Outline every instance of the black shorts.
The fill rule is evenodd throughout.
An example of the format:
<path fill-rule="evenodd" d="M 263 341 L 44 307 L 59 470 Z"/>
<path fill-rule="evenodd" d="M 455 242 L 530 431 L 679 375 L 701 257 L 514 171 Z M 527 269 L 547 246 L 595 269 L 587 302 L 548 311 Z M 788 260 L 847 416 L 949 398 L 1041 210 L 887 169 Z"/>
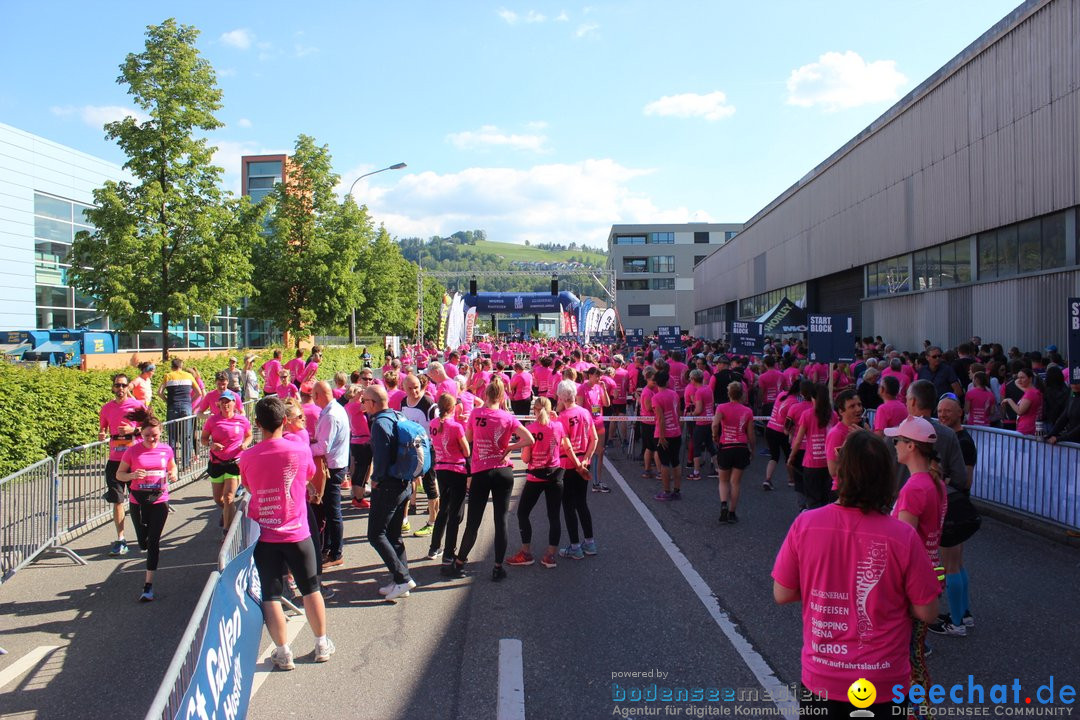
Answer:
<path fill-rule="evenodd" d="M 627 405 L 624 401 L 624 403 L 614 403 L 609 406 L 608 410 L 608 414 L 612 416 L 621 416 L 626 414 Z"/>
<path fill-rule="evenodd" d="M 432 468 L 427 472 L 421 476 L 421 481 L 425 494 L 429 500 L 435 500 L 439 497 L 437 481 L 437 475 L 433 465 Z"/>
<path fill-rule="evenodd" d="M 531 409 L 532 401 L 530 397 L 529 399 L 513 400 L 510 403 L 513 414 L 519 416 L 527 416 L 531 414 Z"/>
<path fill-rule="evenodd" d="M 694 424 L 692 436 L 693 441 L 694 457 L 702 457 L 706 455 L 716 455 L 716 450 L 713 441 L 711 425 L 700 425 Z"/>
<path fill-rule="evenodd" d="M 122 504 L 127 501 L 130 483 L 121 482 L 117 478 L 116 474 L 122 461 L 110 460 L 106 462 L 105 471 L 105 478 L 107 489 L 104 495 L 104 499 L 111 504 Z"/>
<path fill-rule="evenodd" d="M 239 477 L 240 473 L 236 460 L 216 462 L 212 459 L 208 461 L 207 472 L 212 481 L 223 482 L 225 474 L 235 477 Z"/>
<path fill-rule="evenodd" d="M 319 590 L 316 554 L 311 536 L 301 541 L 288 543 L 257 542 L 253 554 L 255 564 L 259 574 L 263 602 L 281 600 L 283 589 L 283 577 L 286 571 L 291 572 L 301 594 L 306 596 Z"/>
<path fill-rule="evenodd" d="M 751 457 L 749 449 L 746 445 L 730 445 L 719 448 L 717 455 L 717 464 L 719 469 L 725 471 L 734 469 L 743 470 L 750 465 Z"/>
<path fill-rule="evenodd" d="M 678 468 L 681 445 L 681 437 L 676 437 L 666 438 L 667 447 L 666 448 L 659 444 L 659 439 L 655 440 L 659 457 L 659 464 L 671 468 Z"/>
<path fill-rule="evenodd" d="M 650 451 L 657 451 L 657 446 L 656 439 L 654 436 L 655 428 L 655 424 L 648 424 L 639 421 L 639 433 L 642 439 L 644 449 Z"/>
<path fill-rule="evenodd" d="M 775 462 L 779 462 L 781 458 L 781 453 L 785 456 L 790 456 L 790 440 L 786 433 L 776 430 L 772 428 L 766 427 L 765 432 L 765 438 L 770 454 L 770 459 Z"/>
<path fill-rule="evenodd" d="M 350 445 L 350 455 L 352 464 L 351 478 L 355 481 L 363 482 L 367 477 L 368 472 L 371 468 L 373 456 L 372 446 L 368 443 L 355 443 Z"/>

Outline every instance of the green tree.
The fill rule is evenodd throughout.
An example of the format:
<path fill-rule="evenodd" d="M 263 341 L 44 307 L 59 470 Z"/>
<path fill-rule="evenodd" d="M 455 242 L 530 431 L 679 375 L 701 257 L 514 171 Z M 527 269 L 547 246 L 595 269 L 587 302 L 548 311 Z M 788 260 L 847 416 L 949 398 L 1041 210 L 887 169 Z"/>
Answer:
<path fill-rule="evenodd" d="M 141 122 L 131 117 L 104 125 L 107 138 L 116 140 L 128 159 L 124 166 L 134 181 L 109 182 L 94 192 L 96 208 L 86 212 L 96 231 L 78 233 L 72 247 L 69 283 L 78 291 L 93 298 L 121 330 L 134 333 L 148 327 L 159 312 L 163 360 L 168 357 L 170 325 L 196 315 L 208 319 L 250 292 L 250 250 L 257 233 L 258 219 L 249 202 L 220 190 L 221 169 L 211 163 L 213 148 L 196 135 L 222 126 L 213 114 L 220 109 L 222 92 L 217 88 L 214 70 L 194 46 L 199 31 L 170 19 L 158 26 L 148 26 L 144 52 L 126 56 L 117 83 L 126 84 L 135 104 L 150 117 Z"/>
<path fill-rule="evenodd" d="M 354 270 L 366 255 L 373 231 L 365 209 L 357 206 L 349 194 L 340 202 L 333 191 L 340 177 L 332 171 L 332 160 L 327 145 L 318 146 L 311 136 L 299 135 L 289 161 L 285 182 L 278 184 L 266 200 L 270 208 L 269 225 L 257 245 L 253 259 L 255 292 L 248 311 L 255 316 L 269 319 L 281 330 L 293 333 L 297 344 L 306 334 L 338 332 L 346 325 L 351 310 L 363 302 L 360 278 Z"/>
<path fill-rule="evenodd" d="M 355 267 L 361 288 L 360 299 L 356 306 L 357 324 L 360 334 L 386 335 L 412 335 L 414 328 L 417 305 L 416 266 L 404 259 L 399 246 L 391 237 L 384 227 L 380 226 L 373 241 Z"/>

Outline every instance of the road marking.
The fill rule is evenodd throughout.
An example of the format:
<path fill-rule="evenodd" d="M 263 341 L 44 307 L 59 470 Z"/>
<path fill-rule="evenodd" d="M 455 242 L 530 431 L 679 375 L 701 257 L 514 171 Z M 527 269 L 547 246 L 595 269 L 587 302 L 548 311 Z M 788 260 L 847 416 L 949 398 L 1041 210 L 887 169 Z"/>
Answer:
<path fill-rule="evenodd" d="M 274 664 L 268 659 L 276 646 L 272 640 L 263 652 L 258 656 L 249 698 L 249 702 L 253 698 L 267 678 L 274 670 Z M 302 614 L 297 616 L 287 617 L 287 644 L 291 645 L 301 630 L 306 624 L 306 616 Z"/>
<path fill-rule="evenodd" d="M 0 690 L 2 690 L 7 684 L 16 679 L 35 666 L 48 655 L 59 648 L 59 646 L 47 645 L 45 646 L 39 646 L 14 662 L 8 667 L 0 672 Z"/>
<path fill-rule="evenodd" d="M 525 707 L 522 652 L 522 642 L 518 639 L 505 638 L 500 640 L 499 645 L 498 694 L 497 720 L 525 720 Z"/>
<path fill-rule="evenodd" d="M 631 488 L 610 460 L 605 458 L 604 465 L 675 565 L 721 630 L 762 687 L 775 698 L 787 698 L 791 696 L 790 688 L 782 683 L 761 655 L 741 633 L 720 605 L 718 598 L 654 516 Z M 774 704 L 785 717 L 794 718 L 798 716 L 798 704 L 793 700 L 775 700 Z"/>

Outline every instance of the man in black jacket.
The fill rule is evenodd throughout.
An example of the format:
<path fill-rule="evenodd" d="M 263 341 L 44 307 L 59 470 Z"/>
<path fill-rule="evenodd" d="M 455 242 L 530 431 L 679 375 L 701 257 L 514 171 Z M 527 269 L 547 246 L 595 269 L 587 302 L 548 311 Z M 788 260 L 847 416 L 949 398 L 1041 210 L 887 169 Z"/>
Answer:
<path fill-rule="evenodd" d="M 1070 384 L 1071 392 L 1065 410 L 1056 421 L 1047 438 L 1047 443 L 1054 444 L 1060 441 L 1067 442 L 1080 442 L 1080 374 L 1074 374 Z"/>

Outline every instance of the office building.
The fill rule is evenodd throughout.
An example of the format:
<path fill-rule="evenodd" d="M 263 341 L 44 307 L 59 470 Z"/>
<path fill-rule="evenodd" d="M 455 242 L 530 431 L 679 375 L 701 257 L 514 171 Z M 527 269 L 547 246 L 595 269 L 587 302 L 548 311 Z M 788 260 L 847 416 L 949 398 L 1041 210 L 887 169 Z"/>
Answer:
<path fill-rule="evenodd" d="M 805 302 L 808 311 L 852 315 L 858 335 L 880 335 L 900 348 L 921 348 L 924 338 L 947 347 L 975 336 L 1027 349 L 1066 345 L 1066 298 L 1080 295 L 1077 241 L 1080 173 L 1080 4 L 1076 0 L 1027 0 L 747 222 L 740 235 L 696 267 L 695 333 L 719 338 L 727 321 L 757 317 L 782 297 Z"/>
<path fill-rule="evenodd" d="M 613 225 L 608 238 L 609 267 L 615 272 L 617 308 L 622 325 L 627 328 L 643 328 L 647 334 L 653 334 L 660 325 L 679 325 L 688 332 L 693 326 L 695 283 L 694 267 L 720 246 L 731 240 L 743 227 L 739 224 L 690 223 L 686 224 L 635 224 Z"/>

